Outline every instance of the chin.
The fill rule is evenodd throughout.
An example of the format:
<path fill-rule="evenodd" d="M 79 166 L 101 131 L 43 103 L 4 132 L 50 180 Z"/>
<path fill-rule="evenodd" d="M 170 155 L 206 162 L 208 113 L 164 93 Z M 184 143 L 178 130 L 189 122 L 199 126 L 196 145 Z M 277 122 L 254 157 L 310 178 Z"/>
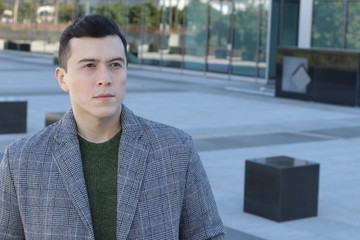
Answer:
<path fill-rule="evenodd" d="M 102 109 L 98 111 L 97 110 L 96 116 L 100 119 L 110 118 L 114 117 L 118 117 L 120 114 L 120 107 L 118 108 Z"/>

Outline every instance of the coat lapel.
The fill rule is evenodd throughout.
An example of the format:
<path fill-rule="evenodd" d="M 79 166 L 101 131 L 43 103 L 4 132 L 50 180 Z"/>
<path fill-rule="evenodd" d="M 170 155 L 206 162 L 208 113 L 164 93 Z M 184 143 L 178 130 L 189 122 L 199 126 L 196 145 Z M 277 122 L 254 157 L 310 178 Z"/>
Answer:
<path fill-rule="evenodd" d="M 118 179 L 117 186 L 118 184 L 117 229 L 117 239 L 125 240 L 129 233 L 133 220 L 139 199 L 139 196 L 143 178 L 146 167 L 146 162 L 149 152 L 149 144 L 147 144 L 147 140 L 143 133 L 140 122 L 134 114 L 123 105 L 121 120 L 123 129 L 119 149 L 119 158 Z"/>
<path fill-rule="evenodd" d="M 123 104 L 121 113 L 122 133 L 119 146 L 119 151 L 118 155 L 119 161 L 118 168 L 117 191 L 117 240 L 123 240 L 127 239 L 137 207 L 143 178 L 145 173 L 146 164 L 150 148 L 145 134 L 143 134 L 143 130 L 138 118 L 128 109 Z M 91 239 L 94 239 L 94 235 L 91 218 L 90 208 L 83 171 L 80 149 L 77 134 L 76 124 L 71 110 L 65 114 L 60 123 L 58 133 L 55 138 L 59 144 L 55 148 L 53 155 L 54 160 L 57 165 L 69 195 L 88 232 Z"/>
<path fill-rule="evenodd" d="M 56 139 L 58 143 L 53 153 L 53 158 L 58 168 L 63 180 L 70 198 L 72 201 L 91 239 L 94 239 L 94 236 L 91 218 L 90 207 L 86 187 L 83 171 L 81 155 L 77 135 L 76 125 L 71 110 L 66 113 L 60 123 L 59 129 Z"/>

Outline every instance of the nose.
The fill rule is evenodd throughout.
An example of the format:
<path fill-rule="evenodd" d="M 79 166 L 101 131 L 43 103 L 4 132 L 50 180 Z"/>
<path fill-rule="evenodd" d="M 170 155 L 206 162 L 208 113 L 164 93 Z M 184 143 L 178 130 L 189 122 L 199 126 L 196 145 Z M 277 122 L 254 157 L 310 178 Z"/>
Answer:
<path fill-rule="evenodd" d="M 111 85 L 112 81 L 111 78 L 110 73 L 109 73 L 107 68 L 102 68 L 104 69 L 99 69 L 99 73 L 97 79 L 97 85 L 100 86 L 107 86 Z"/>

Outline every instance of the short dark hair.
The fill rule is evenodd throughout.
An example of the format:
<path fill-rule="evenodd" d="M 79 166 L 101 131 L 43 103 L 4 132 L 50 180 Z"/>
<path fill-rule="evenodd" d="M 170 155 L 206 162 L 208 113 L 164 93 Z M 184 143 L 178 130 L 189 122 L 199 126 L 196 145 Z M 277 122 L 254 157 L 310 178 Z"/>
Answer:
<path fill-rule="evenodd" d="M 91 15 L 83 16 L 77 19 L 69 26 L 65 29 L 60 38 L 59 55 L 59 64 L 61 68 L 67 69 L 67 61 L 70 56 L 71 50 L 69 45 L 69 41 L 73 38 L 88 37 L 102 38 L 111 35 L 115 35 L 119 36 L 124 46 L 125 52 L 126 63 L 128 63 L 127 50 L 127 42 L 125 38 L 120 31 L 117 24 L 112 20 L 104 16 L 95 14 Z"/>

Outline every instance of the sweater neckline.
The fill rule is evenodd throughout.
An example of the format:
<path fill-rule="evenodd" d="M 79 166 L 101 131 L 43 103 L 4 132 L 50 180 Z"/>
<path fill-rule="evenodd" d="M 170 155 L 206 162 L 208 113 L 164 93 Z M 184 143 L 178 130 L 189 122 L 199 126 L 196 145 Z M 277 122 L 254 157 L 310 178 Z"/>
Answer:
<path fill-rule="evenodd" d="M 82 136 L 78 133 L 78 137 L 80 142 L 85 145 L 89 147 L 101 147 L 107 145 L 112 145 L 117 142 L 119 141 L 120 137 L 122 131 L 120 129 L 120 131 L 113 136 L 113 137 L 106 141 L 105 142 L 97 143 L 90 141 L 84 137 Z"/>

